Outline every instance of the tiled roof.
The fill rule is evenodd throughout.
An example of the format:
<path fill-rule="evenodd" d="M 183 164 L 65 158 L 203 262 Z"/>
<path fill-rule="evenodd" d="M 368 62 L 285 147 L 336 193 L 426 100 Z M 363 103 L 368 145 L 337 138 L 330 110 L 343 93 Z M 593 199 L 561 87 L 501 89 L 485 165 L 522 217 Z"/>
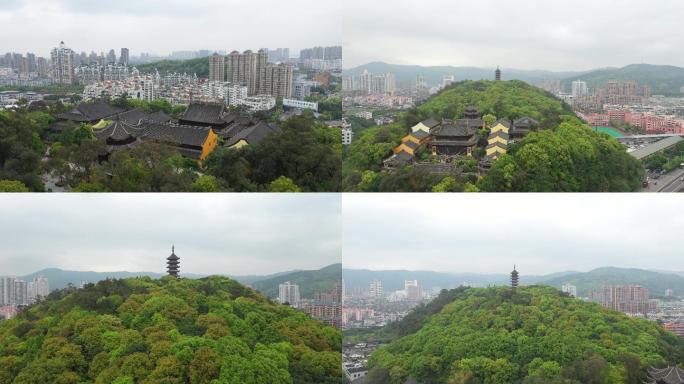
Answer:
<path fill-rule="evenodd" d="M 259 122 L 257 124 L 243 129 L 233 136 L 226 144 L 228 147 L 232 146 L 236 144 L 241 140 L 245 140 L 250 145 L 256 144 L 271 133 L 282 133 L 282 130 L 278 126 L 266 123 L 267 122 Z"/>
<path fill-rule="evenodd" d="M 411 135 L 419 139 L 420 140 L 422 140 L 430 135 L 426 132 L 422 130 L 418 130 L 418 131 L 412 133 Z"/>
<path fill-rule="evenodd" d="M 188 122 L 192 122 L 204 124 L 225 125 L 226 121 L 223 120 L 224 106 L 216 104 L 200 104 L 196 103 L 194 104 L 190 104 L 180 120 Z"/>
<path fill-rule="evenodd" d="M 669 367 L 664 369 L 648 368 L 648 374 L 649 382 L 652 383 L 675 384 L 684 384 L 684 371 L 676 367 Z"/>
<path fill-rule="evenodd" d="M 435 119 L 431 118 L 428 119 L 421 122 L 421 123 L 429 128 L 432 128 L 440 124 L 440 122 Z"/>
<path fill-rule="evenodd" d="M 515 120 L 513 124 L 516 129 L 530 129 L 539 126 L 539 122 L 536 120 L 529 117 L 522 117 L 522 118 Z"/>
<path fill-rule="evenodd" d="M 68 112 L 57 115 L 58 118 L 68 120 L 83 122 L 94 121 L 99 120 L 116 115 L 125 111 L 123 109 L 113 106 L 108 103 L 101 101 L 90 103 L 84 103 L 78 104 L 75 108 Z"/>
<path fill-rule="evenodd" d="M 479 119 L 459 119 L 461 120 L 449 121 L 445 121 L 440 125 L 430 130 L 430 134 L 434 136 L 446 136 L 463 137 L 475 135 L 479 129 L 482 128 L 483 121 Z"/>

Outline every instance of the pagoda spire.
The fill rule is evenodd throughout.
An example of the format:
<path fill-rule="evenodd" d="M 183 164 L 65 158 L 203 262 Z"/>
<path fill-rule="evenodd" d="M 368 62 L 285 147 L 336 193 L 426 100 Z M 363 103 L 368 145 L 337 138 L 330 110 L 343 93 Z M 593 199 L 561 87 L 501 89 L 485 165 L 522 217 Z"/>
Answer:
<path fill-rule="evenodd" d="M 167 272 L 169 276 L 172 276 L 177 278 L 179 277 L 180 265 L 180 258 L 176 255 L 175 254 L 175 247 L 176 246 L 172 245 L 172 254 L 166 259 L 167 261 Z"/>
<path fill-rule="evenodd" d="M 517 270 L 515 264 L 512 272 L 511 273 L 511 286 L 514 292 L 516 290 L 519 284 L 519 274 Z"/>

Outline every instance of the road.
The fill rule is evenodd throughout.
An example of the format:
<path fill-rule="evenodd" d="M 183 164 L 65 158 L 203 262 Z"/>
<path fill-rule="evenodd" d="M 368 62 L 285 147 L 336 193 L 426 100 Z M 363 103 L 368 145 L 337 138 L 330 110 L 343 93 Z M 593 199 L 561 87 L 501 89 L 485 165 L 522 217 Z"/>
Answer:
<path fill-rule="evenodd" d="M 677 192 L 684 190 L 684 182 L 681 181 L 684 176 L 684 169 L 680 169 L 678 168 L 667 174 L 661 176 L 659 179 L 655 180 L 652 179 L 648 187 L 643 189 L 642 192 L 660 193 Z"/>

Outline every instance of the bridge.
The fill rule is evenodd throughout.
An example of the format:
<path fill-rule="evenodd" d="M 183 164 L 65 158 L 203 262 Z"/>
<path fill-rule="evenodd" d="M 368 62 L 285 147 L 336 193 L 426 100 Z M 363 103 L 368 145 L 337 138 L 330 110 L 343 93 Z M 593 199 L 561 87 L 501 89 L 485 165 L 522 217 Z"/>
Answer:
<path fill-rule="evenodd" d="M 631 152 L 630 153 L 632 156 L 640 160 L 658 152 L 663 151 L 676 145 L 680 142 L 684 140 L 683 135 L 647 135 L 649 136 L 668 137 L 663 139 Z"/>
<path fill-rule="evenodd" d="M 671 137 L 684 137 L 684 133 L 675 133 L 671 134 L 658 134 L 638 135 L 626 136 L 615 138 L 618 140 L 622 142 L 623 141 L 634 141 L 646 139 L 668 138 Z"/>

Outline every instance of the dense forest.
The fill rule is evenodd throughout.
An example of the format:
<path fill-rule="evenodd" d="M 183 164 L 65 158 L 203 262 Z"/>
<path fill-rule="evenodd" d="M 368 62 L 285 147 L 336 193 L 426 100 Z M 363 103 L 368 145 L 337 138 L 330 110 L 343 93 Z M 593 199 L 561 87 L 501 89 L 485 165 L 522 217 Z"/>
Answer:
<path fill-rule="evenodd" d="M 347 191 L 461 192 L 490 191 L 633 191 L 640 188 L 643 177 L 643 168 L 640 162 L 628 155 L 622 145 L 607 135 L 593 132 L 576 117 L 568 106 L 548 93 L 520 81 L 497 82 L 493 81 L 466 81 L 452 85 L 420 105 L 403 114 L 397 122 L 386 126 L 366 128 L 355 140 L 345 153 L 343 165 L 343 189 Z M 382 163 L 413 125 L 428 118 L 461 119 L 466 108 L 473 105 L 484 115 L 511 120 L 527 116 L 539 120 L 541 130 L 531 134 L 509 149 L 509 154 L 496 161 L 491 171 L 484 177 L 477 177 L 478 161 L 483 152 L 476 151 L 474 158 L 461 160 L 460 172 L 448 176 L 431 174 L 410 164 L 391 172 L 381 172 Z M 430 155 L 424 152 L 418 157 L 430 161 Z"/>
<path fill-rule="evenodd" d="M 402 383 L 410 377 L 424 384 L 436 383 L 465 384 L 505 383 L 612 384 L 624 383 L 635 384 L 643 382 L 646 367 L 653 365 L 678 363 L 684 360 L 684 341 L 662 329 L 657 323 L 629 317 L 594 304 L 575 299 L 546 286 L 530 286 L 513 291 L 508 287 L 477 289 L 459 289 L 442 293 L 435 303 L 419 308 L 415 314 L 381 332 L 381 338 L 389 336 L 395 340 L 373 353 L 370 362 L 369 380 L 373 383 Z"/>
<path fill-rule="evenodd" d="M 104 151 L 104 144 L 94 138 L 91 127 L 85 124 L 79 125 L 73 124 L 60 133 L 51 132 L 48 127 L 55 122 L 55 115 L 66 110 L 67 106 L 59 104 L 40 111 L 23 108 L 13 111 L 0 111 L 0 191 L 45 191 L 44 176 L 49 175 L 74 191 L 91 192 L 166 192 L 187 191 L 202 192 L 235 191 L 303 192 L 336 191 L 340 189 L 342 148 L 340 131 L 325 127 L 309 113 L 293 117 L 280 124 L 284 133 L 267 137 L 258 144 L 237 149 L 219 148 L 202 164 L 183 157 L 173 147 L 147 142 L 130 150 L 116 151 L 105 162 L 98 156 Z M 183 110 L 172 106 L 164 101 L 143 102 L 125 99 L 125 108 L 140 108 L 149 113 L 160 111 L 177 115 Z"/>
<path fill-rule="evenodd" d="M 164 384 L 277 383 L 342 383 L 341 360 L 341 336 L 339 331 L 311 319 L 303 313 L 286 306 L 275 304 L 260 294 L 228 278 L 216 277 L 196 280 L 165 277 L 159 280 L 140 278 L 101 281 L 96 285 L 91 284 L 80 290 L 68 289 L 53 292 L 45 301 L 31 307 L 12 320 L 0 322 L 0 384 L 69 383 Z"/>

